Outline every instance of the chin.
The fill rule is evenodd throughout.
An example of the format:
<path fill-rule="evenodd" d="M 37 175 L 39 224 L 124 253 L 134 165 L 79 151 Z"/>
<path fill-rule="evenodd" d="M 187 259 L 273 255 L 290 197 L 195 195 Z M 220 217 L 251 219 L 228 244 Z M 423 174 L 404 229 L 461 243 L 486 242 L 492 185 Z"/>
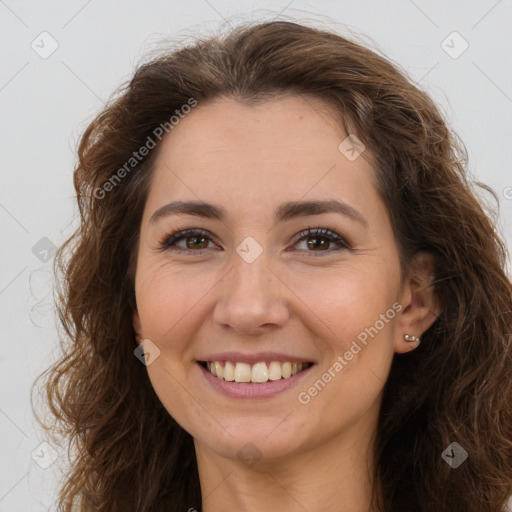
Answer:
<path fill-rule="evenodd" d="M 288 457 L 300 452 L 304 441 L 297 437 L 298 426 L 289 426 L 285 428 L 278 422 L 283 420 L 270 419 L 257 421 L 250 419 L 244 418 L 225 426 L 229 433 L 223 430 L 221 435 L 204 437 L 204 429 L 202 429 L 202 435 L 195 437 L 196 442 L 204 446 L 209 450 L 223 457 L 231 459 L 237 459 L 246 464 L 248 460 L 252 463 L 262 460 Z"/>

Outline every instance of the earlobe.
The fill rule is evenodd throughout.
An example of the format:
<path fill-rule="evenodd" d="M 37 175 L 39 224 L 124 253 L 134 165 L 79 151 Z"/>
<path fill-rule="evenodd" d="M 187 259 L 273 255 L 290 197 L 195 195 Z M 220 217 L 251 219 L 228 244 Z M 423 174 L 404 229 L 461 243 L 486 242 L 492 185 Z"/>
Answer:
<path fill-rule="evenodd" d="M 428 330 L 438 317 L 440 313 L 440 306 L 434 283 L 435 275 L 435 258 L 433 254 L 426 252 L 421 252 L 416 254 L 411 263 L 403 286 L 402 301 L 403 309 L 398 319 L 397 328 L 397 335 L 394 346 L 395 352 L 400 353 L 408 352 L 418 347 L 420 343 L 420 339 L 424 332 Z"/>

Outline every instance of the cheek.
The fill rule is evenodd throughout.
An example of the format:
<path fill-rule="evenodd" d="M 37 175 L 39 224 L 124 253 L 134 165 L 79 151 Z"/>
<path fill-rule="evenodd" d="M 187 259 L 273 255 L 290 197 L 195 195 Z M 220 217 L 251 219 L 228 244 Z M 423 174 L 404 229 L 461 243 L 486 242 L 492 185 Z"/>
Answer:
<path fill-rule="evenodd" d="M 196 333 L 197 313 L 200 301 L 210 287 L 208 282 L 183 272 L 177 272 L 168 266 L 164 265 L 149 271 L 140 273 L 136 284 L 137 302 L 144 337 L 151 340 L 158 346 L 160 353 L 153 363 L 147 366 L 148 377 L 157 396 L 170 415 L 186 430 L 194 435 L 199 435 L 203 427 L 213 420 L 201 407 L 201 402 L 194 398 L 194 391 L 188 388 L 186 383 L 189 371 L 195 363 L 191 362 L 191 333 Z M 215 425 L 209 425 L 213 432 Z M 202 419 L 199 423 L 196 418 Z"/>
<path fill-rule="evenodd" d="M 216 281 L 212 278 L 202 276 L 186 271 L 179 272 L 165 266 L 141 274 L 138 283 L 137 292 L 137 302 L 144 336 L 155 341 L 163 350 L 176 350 L 184 345 L 179 340 L 186 341 L 182 333 L 191 332 L 194 317 L 198 314 L 194 312 Z"/>
<path fill-rule="evenodd" d="M 319 340 L 322 357 L 319 371 L 305 382 L 297 392 L 297 400 L 302 406 L 301 410 L 304 419 L 315 417 L 323 418 L 323 422 L 332 426 L 331 434 L 335 433 L 340 426 L 363 417 L 370 408 L 376 406 L 388 376 L 393 356 L 394 320 L 396 316 L 393 288 L 388 281 L 375 281 L 374 276 L 354 269 L 325 286 L 320 282 L 301 290 L 303 298 L 307 295 L 311 309 L 322 320 L 322 334 Z"/>
<path fill-rule="evenodd" d="M 396 315 L 392 307 L 397 295 L 397 275 L 393 268 L 388 267 L 386 276 L 378 266 L 373 267 L 364 262 L 348 265 L 327 272 L 319 271 L 307 278 L 298 274 L 290 275 L 290 287 L 299 299 L 296 304 L 304 303 L 304 318 L 309 317 L 320 325 L 326 341 L 330 339 L 331 351 L 342 352 L 349 349 L 351 341 L 359 337 L 364 339 L 364 333 L 377 323 L 377 328 L 383 335 L 389 331 L 392 320 Z M 380 319 L 384 314 L 384 322 Z"/>

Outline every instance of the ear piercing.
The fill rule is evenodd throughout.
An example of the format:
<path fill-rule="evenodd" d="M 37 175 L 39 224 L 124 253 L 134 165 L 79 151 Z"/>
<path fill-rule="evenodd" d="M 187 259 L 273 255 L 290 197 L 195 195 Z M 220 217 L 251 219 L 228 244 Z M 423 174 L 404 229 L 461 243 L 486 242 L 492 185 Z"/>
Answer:
<path fill-rule="evenodd" d="M 404 338 L 407 342 L 414 342 L 418 341 L 419 342 L 421 341 L 420 338 L 417 337 L 413 335 L 407 334 L 406 335 L 405 333 Z"/>

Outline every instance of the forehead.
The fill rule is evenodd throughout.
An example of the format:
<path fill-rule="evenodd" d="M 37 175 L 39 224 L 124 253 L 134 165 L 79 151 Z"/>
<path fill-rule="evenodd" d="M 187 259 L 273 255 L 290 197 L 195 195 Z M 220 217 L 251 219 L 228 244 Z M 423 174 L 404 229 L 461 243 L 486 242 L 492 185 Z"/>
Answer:
<path fill-rule="evenodd" d="M 276 99 L 270 99 L 256 105 L 251 105 L 229 98 L 221 98 L 203 104 L 199 103 L 191 113 L 183 117 L 180 121 L 164 139 L 160 152 L 162 158 L 172 151 L 174 160 L 193 157 L 195 159 L 208 158 L 209 154 L 221 150 L 225 152 L 250 154 L 256 151 L 260 154 L 278 157 L 284 152 L 302 154 L 309 153 L 315 158 L 329 147 L 336 149 L 340 141 L 346 136 L 339 124 L 333 107 L 314 97 L 302 96 L 286 96 Z M 179 155 L 173 150 L 179 148 Z M 320 139 L 324 143 L 319 146 Z"/>
<path fill-rule="evenodd" d="M 334 197 L 357 203 L 375 199 L 375 179 L 373 167 L 363 156 L 351 161 L 339 146 L 347 138 L 331 105 L 316 98 L 303 96 L 289 96 L 263 102 L 255 106 L 231 99 L 220 99 L 198 105 L 176 125 L 164 139 L 160 148 L 148 200 L 148 206 L 155 209 L 171 199 L 201 200 L 215 203 L 228 202 L 236 207 L 269 208 L 273 204 L 282 202 L 284 196 L 290 200 Z"/>

